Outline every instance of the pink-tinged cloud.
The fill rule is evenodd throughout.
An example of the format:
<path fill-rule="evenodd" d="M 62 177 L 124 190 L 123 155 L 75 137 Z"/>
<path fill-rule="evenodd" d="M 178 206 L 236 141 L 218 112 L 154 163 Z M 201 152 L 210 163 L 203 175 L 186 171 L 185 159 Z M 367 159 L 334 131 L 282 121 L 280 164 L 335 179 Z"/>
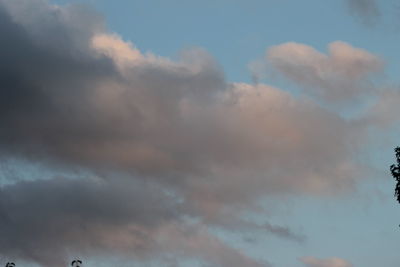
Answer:
<path fill-rule="evenodd" d="M 400 92 L 399 88 L 392 87 L 388 88 L 381 90 L 375 101 L 363 115 L 363 117 L 359 120 L 366 124 L 373 125 L 382 129 L 387 129 L 395 125 L 399 122 L 399 117 L 398 115 L 400 111 L 399 103 L 400 99 Z"/>
<path fill-rule="evenodd" d="M 107 251 L 141 258 L 144 254 L 157 258 L 170 243 L 176 256 L 185 253 L 220 266 L 257 266 L 258 262 L 201 229 L 195 235 L 183 234 L 193 220 L 203 227 L 215 227 L 234 231 L 247 230 L 250 224 L 242 223 L 241 212 L 253 208 L 262 197 L 282 194 L 337 195 L 352 189 L 355 181 L 363 177 L 362 168 L 356 157 L 356 152 L 365 139 L 365 126 L 351 122 L 328 110 L 308 98 L 295 97 L 282 89 L 263 84 L 229 83 L 214 58 L 202 49 L 185 50 L 176 61 L 150 54 L 143 54 L 132 44 L 105 30 L 104 23 L 98 16 L 75 6 L 58 7 L 39 0 L 0 0 L 0 36 L 7 36 L 2 43 L 0 67 L 0 156 L 41 163 L 55 173 L 60 169 L 86 170 L 73 179 L 59 178 L 14 183 L 0 189 L 0 249 L 2 253 L 48 266 L 63 264 L 69 251 L 81 251 L 86 255 Z M 367 52 L 342 43 L 332 43 L 329 57 L 303 45 L 288 44 L 272 48 L 273 60 L 285 75 L 301 82 L 325 86 L 337 79 L 347 84 L 364 79 L 371 73 L 381 69 L 380 60 Z M 301 241 L 305 238 L 285 227 L 266 223 L 253 228 L 290 240 Z M 339 99 L 357 89 L 352 88 L 331 94 Z M 181 241 L 179 245 L 173 244 L 177 237 Z M 176 225 L 177 229 L 171 230 L 170 225 Z"/>
<path fill-rule="evenodd" d="M 352 267 L 353 265 L 349 262 L 343 259 L 334 257 L 332 258 L 324 259 L 320 259 L 313 257 L 303 257 L 299 259 L 305 266 L 310 267 Z"/>
<path fill-rule="evenodd" d="M 329 103 L 338 103 L 349 102 L 355 100 L 371 93 L 374 89 L 372 78 L 374 75 L 383 71 L 384 64 L 382 59 L 375 55 L 365 50 L 354 47 L 344 42 L 337 41 L 329 44 L 327 54 L 322 53 L 310 46 L 298 43 L 287 43 L 271 47 L 267 51 L 267 60 L 270 65 L 284 77 L 294 82 L 300 86 L 305 93 L 319 98 Z"/>

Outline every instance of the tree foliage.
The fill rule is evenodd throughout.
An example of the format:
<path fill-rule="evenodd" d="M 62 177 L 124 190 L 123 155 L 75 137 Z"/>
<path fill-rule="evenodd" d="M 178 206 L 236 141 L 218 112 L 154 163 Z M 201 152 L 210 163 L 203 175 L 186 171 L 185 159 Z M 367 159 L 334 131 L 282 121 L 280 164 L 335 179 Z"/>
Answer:
<path fill-rule="evenodd" d="M 394 195 L 399 203 L 400 203 L 400 147 L 396 147 L 395 150 L 395 152 L 397 164 L 394 164 L 390 166 L 390 170 L 393 177 L 397 182 L 395 187 L 395 191 Z"/>

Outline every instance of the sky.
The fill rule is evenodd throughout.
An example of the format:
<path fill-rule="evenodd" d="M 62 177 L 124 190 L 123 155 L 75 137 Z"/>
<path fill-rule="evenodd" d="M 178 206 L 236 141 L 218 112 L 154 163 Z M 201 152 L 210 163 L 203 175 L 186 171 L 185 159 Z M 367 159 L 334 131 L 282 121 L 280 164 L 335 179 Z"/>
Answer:
<path fill-rule="evenodd" d="M 279 0 L 169 0 L 114 0 L 0 0 L 0 264 L 15 262 L 17 266 L 38 267 L 69 266 L 73 259 L 83 260 L 82 266 L 215 267 L 397 267 L 400 261 L 397 245 L 400 238 L 400 206 L 393 197 L 395 182 L 388 167 L 395 162 L 394 148 L 399 145 L 400 57 L 400 2 L 396 0 Z"/>

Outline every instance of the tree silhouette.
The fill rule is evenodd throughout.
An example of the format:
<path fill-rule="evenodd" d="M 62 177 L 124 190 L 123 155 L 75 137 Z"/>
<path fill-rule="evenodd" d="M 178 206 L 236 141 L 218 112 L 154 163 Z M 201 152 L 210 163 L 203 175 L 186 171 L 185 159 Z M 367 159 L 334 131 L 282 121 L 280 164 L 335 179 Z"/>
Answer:
<path fill-rule="evenodd" d="M 395 187 L 395 191 L 394 195 L 399 203 L 400 203 L 400 147 L 396 147 L 395 150 L 396 159 L 397 163 L 396 165 L 394 164 L 390 166 L 390 170 L 393 177 L 397 182 L 396 186 Z"/>

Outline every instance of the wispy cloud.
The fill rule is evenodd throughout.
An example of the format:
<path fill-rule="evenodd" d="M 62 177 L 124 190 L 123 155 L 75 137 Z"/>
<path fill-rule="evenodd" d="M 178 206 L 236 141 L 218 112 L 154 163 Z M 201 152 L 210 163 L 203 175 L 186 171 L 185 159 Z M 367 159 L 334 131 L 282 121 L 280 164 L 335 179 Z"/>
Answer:
<path fill-rule="evenodd" d="M 273 225 L 269 223 L 265 223 L 263 226 L 267 231 L 279 237 L 286 239 L 292 240 L 298 242 L 304 242 L 306 239 L 307 238 L 303 235 L 293 232 L 294 231 L 289 228 L 284 226 L 277 225 Z"/>
<path fill-rule="evenodd" d="M 378 20 L 381 14 L 381 12 L 379 6 L 378 1 L 374 0 L 346 0 L 350 13 L 358 17 L 361 21 L 363 23 L 368 26 L 371 26 L 375 24 Z"/>
<path fill-rule="evenodd" d="M 353 265 L 349 262 L 345 260 L 340 258 L 336 258 L 320 259 L 313 257 L 303 257 L 299 259 L 305 266 L 310 267 L 352 267 Z"/>

